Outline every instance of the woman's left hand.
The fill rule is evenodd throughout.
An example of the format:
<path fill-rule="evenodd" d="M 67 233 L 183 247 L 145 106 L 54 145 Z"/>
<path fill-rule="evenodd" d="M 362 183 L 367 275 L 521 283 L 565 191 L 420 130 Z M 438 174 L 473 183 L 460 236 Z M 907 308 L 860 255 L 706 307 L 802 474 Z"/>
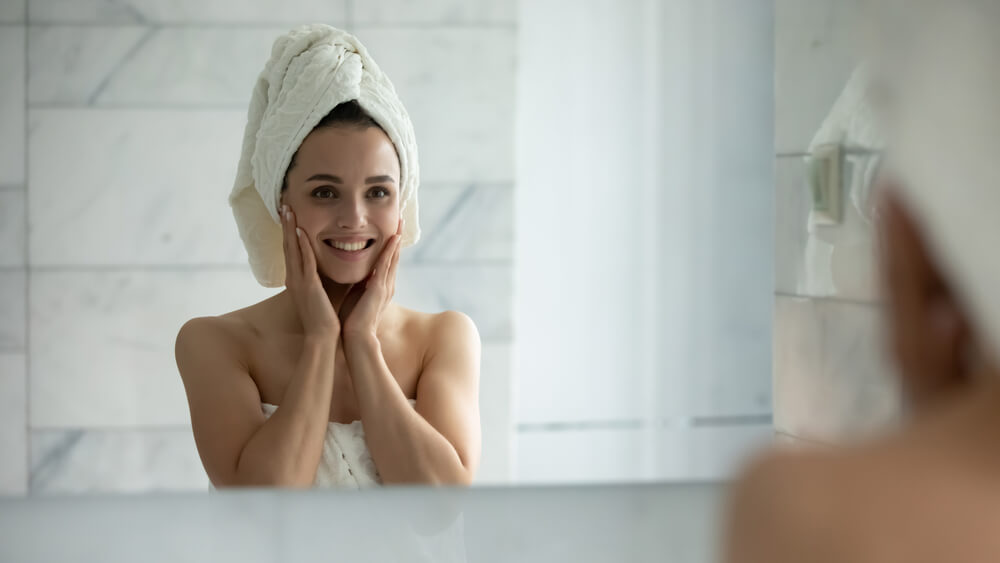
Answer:
<path fill-rule="evenodd" d="M 374 336 L 381 320 L 382 314 L 394 295 L 397 269 L 401 245 L 401 227 L 394 236 L 389 239 L 376 262 L 374 269 L 367 279 L 352 286 L 340 309 L 341 313 L 342 335 L 346 342 L 350 339 L 365 335 Z"/>

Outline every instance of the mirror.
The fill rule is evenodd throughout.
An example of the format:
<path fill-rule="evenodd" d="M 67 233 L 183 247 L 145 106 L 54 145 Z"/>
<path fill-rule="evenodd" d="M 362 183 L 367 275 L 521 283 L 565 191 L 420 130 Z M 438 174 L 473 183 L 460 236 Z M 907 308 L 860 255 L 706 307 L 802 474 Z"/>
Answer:
<path fill-rule="evenodd" d="M 781 88 L 782 43 L 800 9 L 764 1 L 589 2 L 439 1 L 420 6 L 396 0 L 225 4 L 187 1 L 173 3 L 30 0 L 0 9 L 0 134 L 0 353 L 6 458 L 0 465 L 4 495 L 207 490 L 209 483 L 192 434 L 190 406 L 173 352 L 178 331 L 190 319 L 228 314 L 281 294 L 256 282 L 227 200 L 237 175 L 252 89 L 277 37 L 303 22 L 325 22 L 356 35 L 392 82 L 411 119 L 419 152 L 419 244 L 401 249 L 394 302 L 425 314 L 459 310 L 475 323 L 481 346 L 478 398 L 482 450 L 473 485 L 727 479 L 747 452 L 771 439 L 771 320 L 774 304 L 774 155 L 804 147 L 774 146 L 774 72 Z M 826 33 L 817 17 L 793 33 Z M 349 418 L 356 405 L 344 403 L 332 414 Z M 413 381 L 404 394 L 420 403 Z"/>

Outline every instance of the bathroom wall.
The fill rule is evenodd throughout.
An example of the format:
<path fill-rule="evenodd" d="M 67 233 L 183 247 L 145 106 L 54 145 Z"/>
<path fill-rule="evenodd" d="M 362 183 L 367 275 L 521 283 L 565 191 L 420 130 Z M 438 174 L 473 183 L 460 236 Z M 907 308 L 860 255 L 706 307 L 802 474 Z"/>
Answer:
<path fill-rule="evenodd" d="M 859 163 L 856 156 L 846 157 L 843 178 L 844 220 L 838 225 L 826 227 L 809 226 L 811 197 L 807 187 L 805 161 L 811 141 L 861 59 L 868 19 L 864 0 L 775 0 L 775 168 L 776 184 L 774 351 L 774 424 L 779 435 L 790 440 L 833 441 L 883 428 L 898 416 L 899 398 L 893 385 L 879 320 L 879 295 L 871 224 L 850 199 L 866 188 L 852 173 L 851 167 Z"/>
<path fill-rule="evenodd" d="M 477 322 L 483 340 L 482 397 L 484 452 L 480 482 L 501 482 L 510 477 L 511 424 L 513 127 L 516 18 L 514 0 L 437 0 L 416 4 L 395 0 L 182 1 L 165 3 L 148 0 L 3 0 L 0 4 L 0 422 L 0 495 L 97 491 L 203 490 L 207 482 L 194 448 L 183 389 L 173 359 L 174 336 L 185 319 L 231 311 L 276 293 L 258 286 L 251 275 L 226 199 L 233 182 L 251 88 L 277 35 L 302 22 L 320 21 L 356 32 L 394 81 L 413 118 L 421 150 L 421 244 L 403 255 L 396 298 L 401 304 L 428 311 L 459 309 Z"/>
<path fill-rule="evenodd" d="M 726 479 L 748 452 L 771 440 L 771 326 L 773 275 L 773 34 L 771 0 L 533 0 L 520 3 L 517 133 L 518 186 L 515 208 L 517 354 L 515 358 L 517 443 L 516 476 L 520 482 L 584 482 L 647 479 Z"/>

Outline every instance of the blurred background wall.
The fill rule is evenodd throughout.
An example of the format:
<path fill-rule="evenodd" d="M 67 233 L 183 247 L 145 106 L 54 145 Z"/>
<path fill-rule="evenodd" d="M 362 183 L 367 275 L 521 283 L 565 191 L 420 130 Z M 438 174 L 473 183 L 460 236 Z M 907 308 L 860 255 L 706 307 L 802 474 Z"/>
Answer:
<path fill-rule="evenodd" d="M 516 366 L 517 478 L 548 482 L 637 479 L 721 479 L 729 476 L 748 450 L 771 439 L 771 326 L 773 282 L 773 29 L 771 0 L 583 0 L 534 0 L 520 3 L 519 29 L 521 50 L 517 103 L 518 185 L 515 210 L 517 274 L 515 308 L 518 331 Z"/>

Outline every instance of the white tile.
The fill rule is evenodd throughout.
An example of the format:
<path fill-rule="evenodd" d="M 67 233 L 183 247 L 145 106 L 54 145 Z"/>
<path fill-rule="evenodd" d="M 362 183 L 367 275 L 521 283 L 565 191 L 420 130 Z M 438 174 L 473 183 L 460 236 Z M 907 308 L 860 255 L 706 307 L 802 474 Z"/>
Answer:
<path fill-rule="evenodd" d="M 0 353 L 0 451 L 5 452 L 0 461 L 0 496 L 16 496 L 28 494 L 28 452 L 27 398 L 26 394 L 27 384 L 26 355 L 22 353 Z"/>
<path fill-rule="evenodd" d="M 750 454 L 773 441 L 772 425 L 760 424 L 711 427 L 659 428 L 653 430 L 624 424 L 619 428 L 562 429 L 522 431 L 517 434 L 516 481 L 521 484 L 536 483 L 588 483 L 663 480 L 687 481 L 728 480 L 737 472 Z"/>
<path fill-rule="evenodd" d="M 482 434 L 482 452 L 481 463 L 474 482 L 480 485 L 508 483 L 512 476 L 512 458 L 514 443 L 514 431 L 512 405 L 512 382 L 511 359 L 512 347 L 508 344 L 483 344 L 480 380 L 480 411 Z"/>
<path fill-rule="evenodd" d="M 27 8 L 27 0 L 3 0 L 0 4 L 0 22 L 11 23 L 21 23 L 26 22 Z"/>
<path fill-rule="evenodd" d="M 29 34 L 29 68 L 28 99 L 31 104 L 67 104 L 88 105 L 104 89 L 118 67 L 132 56 L 135 49 L 141 48 L 152 30 L 138 26 L 90 27 L 45 26 L 31 28 Z"/>
<path fill-rule="evenodd" d="M 0 185 L 23 185 L 25 176 L 25 27 L 12 26 L 0 28 L 0 75 L 4 77 L 0 87 Z"/>
<path fill-rule="evenodd" d="M 27 274 L 24 269 L 0 271 L 0 350 L 13 351 L 23 351 L 26 345 L 27 317 L 27 308 L 26 304 L 27 294 Z"/>
<path fill-rule="evenodd" d="M 775 19 L 775 71 L 776 149 L 778 153 L 797 153 L 805 151 L 860 59 L 866 17 L 863 0 L 820 0 L 816 1 L 776 0 L 774 5 Z"/>
<path fill-rule="evenodd" d="M 897 420 L 900 410 L 900 392 L 887 357 L 879 310 L 868 306 L 810 299 L 779 297 L 776 301 L 774 355 L 774 420 L 776 429 L 793 436 L 827 442 L 851 438 L 886 428 Z"/>
<path fill-rule="evenodd" d="M 74 493 L 106 493 L 174 491 L 206 492 L 210 483 L 198 456 L 191 428 L 174 429 L 70 430 L 34 430 L 31 434 L 31 460 L 30 491 L 32 495 L 44 495 Z"/>
<path fill-rule="evenodd" d="M 481 182 L 510 183 L 513 179 L 513 144 L 515 57 L 515 32 L 510 29 L 385 29 L 358 26 L 357 35 L 393 83 L 413 122 L 419 151 L 422 182 Z"/>
<path fill-rule="evenodd" d="M 33 28 L 31 33 L 29 98 L 32 104 L 60 104 L 108 106 L 146 105 L 231 107 L 245 112 L 255 81 L 269 57 L 274 39 L 288 30 L 282 27 L 244 29 L 234 28 L 190 28 L 53 26 Z"/>
<path fill-rule="evenodd" d="M 173 0 L 169 2 L 158 0 L 29 0 L 29 17 L 33 23 L 124 23 L 153 24 L 166 23 L 171 24 L 216 23 L 233 24 L 248 23 L 272 25 L 284 22 L 291 26 L 310 21 L 317 21 L 341 26 L 346 19 L 346 0 L 290 0 L 279 2 L 273 0 L 219 1 L 206 2 L 201 0 Z"/>
<path fill-rule="evenodd" d="M 11 267 L 24 267 L 26 263 L 26 224 L 25 193 L 22 188 L 7 190 L 0 190 L 0 266 Z"/>
<path fill-rule="evenodd" d="M 519 484 L 625 482 L 639 480 L 646 476 L 646 457 L 649 449 L 644 431 L 635 428 L 534 431 L 520 431 L 517 435 L 514 479 Z"/>
<path fill-rule="evenodd" d="M 757 250 L 747 256 L 730 247 L 722 251 L 734 264 L 723 264 L 727 259 L 715 259 L 717 266 L 709 270 L 700 280 L 702 287 L 686 300 L 693 305 L 684 310 L 683 324 L 694 337 L 687 340 L 691 348 L 681 351 L 688 361 L 675 363 L 669 358 L 660 360 L 658 378 L 659 409 L 672 415 L 695 417 L 765 415 L 771 413 L 772 334 L 773 297 L 762 283 L 774 284 L 768 275 L 760 273 L 762 268 L 770 269 L 769 252 Z M 742 276 L 738 264 L 745 265 Z M 716 247 L 704 250 L 709 252 L 718 251 Z"/>
<path fill-rule="evenodd" d="M 404 306 L 425 312 L 439 312 L 447 310 L 456 310 L 467 314 L 476 324 L 483 342 L 510 342 L 512 335 L 512 268 L 508 266 L 473 265 L 437 266 L 399 265 L 395 301 Z"/>
<path fill-rule="evenodd" d="M 228 271 L 127 272 L 33 272 L 31 289 L 30 410 L 32 428 L 133 427 L 137 425 L 189 425 L 188 405 L 174 358 L 174 344 L 178 330 L 189 318 L 221 314 L 256 303 L 280 290 L 260 288 L 247 268 Z"/>
<path fill-rule="evenodd" d="M 656 478 L 675 481 L 729 481 L 735 476 L 754 453 L 774 442 L 774 430 L 771 424 L 749 424 L 743 425 L 665 429 L 661 430 L 653 447 L 657 453 Z"/>
<path fill-rule="evenodd" d="M 32 265 L 157 264 L 246 264 L 246 257 L 227 199 L 234 180 L 246 117 L 244 111 L 163 111 L 51 110 L 31 111 L 29 210 L 29 256 Z"/>
<path fill-rule="evenodd" d="M 415 263 L 446 263 L 485 261 L 498 262 L 511 262 L 513 258 L 513 187 L 505 185 L 470 185 L 421 186 L 419 196 L 419 207 L 421 231 L 421 241 L 400 258 L 405 261 Z"/>
<path fill-rule="evenodd" d="M 870 210 L 863 201 L 854 202 L 852 197 L 861 191 L 860 181 L 853 173 L 861 159 L 868 159 L 873 157 L 850 156 L 845 161 L 842 190 L 843 206 L 843 221 L 836 225 L 818 225 L 810 221 L 811 197 L 806 180 L 806 166 L 802 157 L 783 157 L 777 159 L 776 172 L 775 283 L 777 292 L 782 294 L 815 297 L 833 297 L 867 303 L 879 302 L 879 294 L 875 229 L 869 217 Z"/>
<path fill-rule="evenodd" d="M 353 6 L 353 18 L 355 23 L 363 25 L 370 24 L 479 24 L 483 23 L 496 24 L 513 24 L 516 19 L 516 10 L 517 4 L 515 0 L 435 0 L 431 1 L 397 0 L 357 1 Z"/>

